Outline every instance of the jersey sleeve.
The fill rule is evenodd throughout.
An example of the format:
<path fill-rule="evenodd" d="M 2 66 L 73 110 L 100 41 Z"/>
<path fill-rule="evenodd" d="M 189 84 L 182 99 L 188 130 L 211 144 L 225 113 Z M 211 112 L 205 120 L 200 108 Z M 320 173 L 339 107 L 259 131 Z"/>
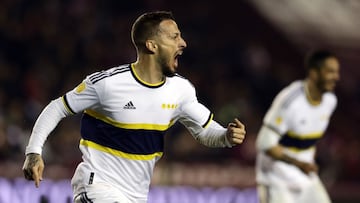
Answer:
<path fill-rule="evenodd" d="M 263 125 L 280 135 L 282 135 L 288 131 L 289 127 L 288 119 L 290 112 L 289 106 L 288 106 L 284 100 L 284 95 L 280 93 L 274 100 L 271 106 L 267 112 L 263 120 Z"/>
<path fill-rule="evenodd" d="M 188 86 L 184 99 L 181 106 L 181 115 L 179 120 L 189 131 L 196 140 L 200 143 L 206 146 L 211 147 L 232 147 L 232 145 L 226 138 L 226 131 L 228 130 L 213 120 L 213 115 L 207 107 L 198 102 L 195 90 L 193 86 Z"/>
<path fill-rule="evenodd" d="M 70 113 L 75 114 L 81 112 L 86 109 L 90 108 L 99 104 L 102 96 L 104 96 L 100 94 L 104 94 L 105 82 L 105 80 L 101 80 L 95 82 L 91 79 L 93 75 L 89 75 L 91 76 L 86 77 L 79 85 L 72 90 L 66 93 L 63 97 L 63 101 L 66 108 Z"/>
<path fill-rule="evenodd" d="M 67 116 L 81 112 L 86 109 L 96 105 L 100 102 L 99 92 L 101 93 L 104 86 L 105 85 L 103 81 L 99 81 L 98 83 L 94 83 L 88 76 L 82 83 L 72 90 L 63 95 L 62 97 L 52 101 L 46 106 L 38 118 L 33 128 L 31 136 L 25 153 L 35 153 L 42 154 L 42 148 L 47 138 L 60 121 L 62 119 Z"/>
<path fill-rule="evenodd" d="M 206 107 L 202 104 L 198 102 L 196 95 L 195 89 L 189 82 L 189 84 L 184 91 L 184 95 L 183 100 L 181 104 L 180 111 L 181 109 L 179 121 L 193 134 L 196 134 L 200 132 L 204 128 L 206 128 L 212 119 L 213 115 L 207 107 Z"/>

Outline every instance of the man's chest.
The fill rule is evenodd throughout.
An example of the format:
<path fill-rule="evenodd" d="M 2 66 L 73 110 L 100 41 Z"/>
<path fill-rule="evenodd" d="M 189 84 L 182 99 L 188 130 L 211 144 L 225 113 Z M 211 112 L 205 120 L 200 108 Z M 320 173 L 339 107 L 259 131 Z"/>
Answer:
<path fill-rule="evenodd" d="M 103 110 L 108 116 L 117 121 L 124 122 L 143 122 L 147 123 L 151 122 L 158 123 L 167 123 L 171 120 L 177 115 L 182 99 L 181 95 L 175 92 L 171 92 L 166 89 L 155 89 L 145 90 L 141 88 L 135 88 L 126 90 L 120 90 L 112 93 L 111 96 L 106 97 L 102 102 L 102 106 Z"/>
<path fill-rule="evenodd" d="M 297 134 L 322 133 L 323 133 L 327 127 L 329 123 L 330 115 L 330 111 L 324 108 L 319 107 L 319 108 L 306 107 L 302 107 L 301 109 L 297 108 L 291 115 L 290 120 L 291 126 L 290 124 L 291 131 L 295 132 Z"/>

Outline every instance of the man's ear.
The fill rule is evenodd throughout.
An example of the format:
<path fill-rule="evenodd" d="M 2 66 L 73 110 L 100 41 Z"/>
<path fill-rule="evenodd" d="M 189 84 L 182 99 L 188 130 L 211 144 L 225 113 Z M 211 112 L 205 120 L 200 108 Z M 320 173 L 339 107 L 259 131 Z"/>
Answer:
<path fill-rule="evenodd" d="M 153 40 L 146 40 L 145 44 L 147 49 L 152 53 L 155 53 L 157 49 L 157 45 L 155 41 Z"/>

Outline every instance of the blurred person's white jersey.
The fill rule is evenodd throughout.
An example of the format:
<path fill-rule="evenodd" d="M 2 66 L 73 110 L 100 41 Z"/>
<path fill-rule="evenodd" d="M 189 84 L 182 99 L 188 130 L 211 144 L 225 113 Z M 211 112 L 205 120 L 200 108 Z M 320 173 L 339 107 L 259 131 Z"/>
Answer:
<path fill-rule="evenodd" d="M 259 133 L 257 140 L 257 145 L 258 153 L 256 163 L 256 178 L 259 188 L 259 195 L 261 202 L 280 203 L 284 203 L 301 202 L 305 203 L 314 202 L 330 202 L 329 198 L 319 178 L 317 173 L 313 172 L 306 174 L 297 166 L 281 161 L 274 159 L 266 154 L 264 149 L 276 144 L 282 145 L 283 153 L 290 157 L 303 162 L 310 163 L 315 163 L 316 142 L 321 139 L 329 123 L 329 120 L 337 104 L 337 98 L 333 93 L 329 92 L 324 93 L 322 97 L 321 103 L 315 104 L 310 101 L 304 81 L 295 81 L 279 93 L 274 100 L 270 108 L 263 119 L 263 125 Z"/>

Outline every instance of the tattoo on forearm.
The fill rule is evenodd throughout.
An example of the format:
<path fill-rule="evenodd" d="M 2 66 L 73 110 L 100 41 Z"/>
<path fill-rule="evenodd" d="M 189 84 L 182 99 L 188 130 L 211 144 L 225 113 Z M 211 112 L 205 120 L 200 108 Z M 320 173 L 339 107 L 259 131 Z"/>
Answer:
<path fill-rule="evenodd" d="M 33 180 L 33 173 L 32 168 L 38 164 L 41 161 L 40 156 L 39 154 L 28 154 L 26 160 L 26 162 L 23 169 L 24 174 L 25 178 L 29 180 Z"/>
<path fill-rule="evenodd" d="M 28 157 L 29 155 L 28 159 L 29 158 L 28 168 L 32 168 L 33 167 L 40 161 L 39 156 L 40 155 L 34 154 L 29 154 Z"/>

